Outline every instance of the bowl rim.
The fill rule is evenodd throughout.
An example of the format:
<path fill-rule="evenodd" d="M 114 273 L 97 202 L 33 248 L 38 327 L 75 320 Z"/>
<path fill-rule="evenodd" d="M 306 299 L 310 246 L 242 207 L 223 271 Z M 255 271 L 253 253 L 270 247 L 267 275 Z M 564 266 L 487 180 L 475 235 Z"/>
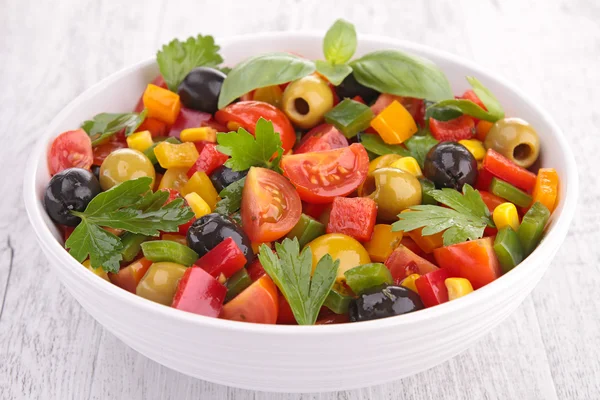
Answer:
<path fill-rule="evenodd" d="M 503 287 L 519 281 L 526 277 L 527 269 L 540 268 L 546 254 L 554 252 L 563 241 L 575 213 L 579 188 L 578 174 L 574 155 L 562 131 L 550 115 L 520 89 L 498 74 L 467 59 L 442 50 L 412 42 L 379 35 L 359 34 L 358 43 L 369 42 L 417 52 L 427 58 L 433 56 L 472 70 L 482 79 L 493 81 L 517 95 L 546 121 L 563 150 L 565 163 L 566 191 L 561 212 L 556 219 L 555 224 L 537 248 L 516 268 L 487 285 L 464 297 L 430 308 L 399 316 L 357 323 L 307 326 L 293 325 L 270 325 L 226 320 L 199 315 L 171 308 L 148 300 L 122 289 L 92 273 L 88 273 L 63 247 L 55 238 L 44 222 L 36 194 L 35 179 L 39 163 L 47 158 L 41 154 L 47 150 L 49 140 L 57 124 L 77 106 L 87 101 L 114 81 L 133 71 L 155 63 L 155 58 L 147 59 L 124 68 L 104 78 L 80 94 L 58 113 L 47 126 L 30 156 L 24 176 L 23 195 L 27 214 L 41 246 L 63 262 L 68 271 L 98 288 L 103 294 L 164 317 L 228 331 L 288 336 L 293 336 L 299 333 L 306 335 L 325 335 L 347 333 L 368 332 L 385 328 L 398 328 L 460 312 L 488 300 L 501 292 Z M 288 31 L 284 32 L 268 32 L 219 38 L 220 45 L 268 40 L 273 38 L 291 40 L 303 39 L 308 40 L 322 39 L 324 31 Z"/>

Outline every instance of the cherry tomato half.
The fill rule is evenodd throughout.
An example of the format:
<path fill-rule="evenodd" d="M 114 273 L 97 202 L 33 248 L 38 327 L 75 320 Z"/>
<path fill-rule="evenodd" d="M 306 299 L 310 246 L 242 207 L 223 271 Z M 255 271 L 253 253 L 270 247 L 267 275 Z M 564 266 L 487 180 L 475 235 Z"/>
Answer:
<path fill-rule="evenodd" d="M 215 118 L 220 124 L 227 125 L 230 130 L 237 130 L 235 123 L 254 135 L 256 123 L 261 117 L 272 122 L 275 132 L 279 132 L 282 142 L 284 153 L 291 149 L 294 145 L 296 140 L 295 130 L 286 115 L 282 111 L 268 103 L 257 101 L 242 101 L 231 104 L 215 113 Z"/>
<path fill-rule="evenodd" d="M 277 288 L 271 279 L 266 274 L 252 284 L 224 306 L 221 313 L 220 318 L 231 320 L 267 324 L 275 324 L 277 320 L 279 307 L 278 300 L 278 293 Z"/>
<path fill-rule="evenodd" d="M 294 152 L 294 154 L 298 154 L 318 151 L 322 151 L 340 148 L 349 146 L 348 141 L 344 135 L 332 125 L 328 124 L 321 124 L 308 132 L 302 139 L 298 147 Z"/>
<path fill-rule="evenodd" d="M 50 174 L 53 175 L 63 170 L 74 167 L 82 168 L 90 170 L 93 160 L 93 156 L 91 140 L 87 134 L 82 128 L 77 130 L 64 132 L 55 138 L 48 153 L 48 165 Z"/>
<path fill-rule="evenodd" d="M 284 156 L 281 162 L 281 167 L 284 173 L 296 188 L 302 200 L 312 203 L 331 203 L 335 197 L 346 196 L 358 188 L 365 180 L 368 172 L 369 162 L 368 154 L 362 145 L 355 143 L 348 147 L 332 150 Z"/>
<path fill-rule="evenodd" d="M 101 166 L 103 162 L 109 154 L 119 149 L 128 147 L 126 142 L 119 139 L 116 134 L 107 141 L 93 148 L 93 165 Z"/>
<path fill-rule="evenodd" d="M 252 167 L 247 175 L 243 190 L 241 207 L 242 227 L 252 242 L 269 242 L 281 238 L 293 228 L 299 220 L 302 212 L 301 200 L 293 186 L 282 176 L 273 171 L 267 169 Z"/>

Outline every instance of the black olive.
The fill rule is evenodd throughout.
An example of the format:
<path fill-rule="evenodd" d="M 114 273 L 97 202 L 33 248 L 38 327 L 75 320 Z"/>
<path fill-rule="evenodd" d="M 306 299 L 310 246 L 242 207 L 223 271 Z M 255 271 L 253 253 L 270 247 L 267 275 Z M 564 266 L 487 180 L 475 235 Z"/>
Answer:
<path fill-rule="evenodd" d="M 335 87 L 336 94 L 341 98 L 339 99 L 348 98 L 352 98 L 358 95 L 368 104 L 375 100 L 380 93 L 375 90 L 362 85 L 355 78 L 352 73 L 345 78 L 339 86 Z"/>
<path fill-rule="evenodd" d="M 211 213 L 196 220 L 190 227 L 187 233 L 187 242 L 188 246 L 202 257 L 225 239 L 231 237 L 235 242 L 244 254 L 248 262 L 251 262 L 254 256 L 250 241 L 240 226 L 227 217 L 216 213 Z"/>
<path fill-rule="evenodd" d="M 224 166 L 219 167 L 212 172 L 210 179 L 217 192 L 221 192 L 225 188 L 233 183 L 238 181 L 246 176 L 249 170 L 239 171 L 234 171 L 230 168 L 223 165 Z"/>
<path fill-rule="evenodd" d="M 96 165 L 92 165 L 91 170 L 91 171 L 98 180 L 99 180 L 100 170 L 100 166 Z"/>
<path fill-rule="evenodd" d="M 423 304 L 418 294 L 404 287 L 398 286 L 380 286 L 369 290 L 350 302 L 349 309 L 349 317 L 351 322 L 358 322 L 395 316 L 419 310 L 424 308 Z"/>
<path fill-rule="evenodd" d="M 467 148 L 460 144 L 455 142 L 441 142 L 429 150 L 424 163 L 423 174 L 435 184 L 436 188 L 452 188 L 461 191 L 464 184 L 474 185 L 478 177 L 477 163 L 474 157 Z"/>
<path fill-rule="evenodd" d="M 190 71 L 178 88 L 178 94 L 183 105 L 188 108 L 213 114 L 218 110 L 218 100 L 223 82 L 226 75 L 220 71 L 209 67 L 199 67 Z"/>
<path fill-rule="evenodd" d="M 71 214 L 70 211 L 84 211 L 87 206 L 92 199 L 102 191 L 98 180 L 93 173 L 87 170 L 79 168 L 71 168 L 62 171 L 52 177 L 46 189 L 44 200 L 44 204 L 47 212 L 51 219 L 60 224 L 71 226 L 75 226 L 80 222 L 80 218 Z"/>

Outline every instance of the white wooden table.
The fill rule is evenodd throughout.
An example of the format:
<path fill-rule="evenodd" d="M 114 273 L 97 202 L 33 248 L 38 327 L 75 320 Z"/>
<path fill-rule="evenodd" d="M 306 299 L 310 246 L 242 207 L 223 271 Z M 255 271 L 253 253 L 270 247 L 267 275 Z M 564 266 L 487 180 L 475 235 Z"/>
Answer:
<path fill-rule="evenodd" d="M 362 1 L 357 4 L 319 0 L 245 1 L 224 0 L 187 2 L 139 0 L 124 2 L 93 0 L 34 1 L 30 0 L 0 0 L 0 170 L 3 193 L 0 197 L 0 399 L 295 399 L 299 398 L 342 399 L 594 399 L 600 397 L 600 277 L 598 245 L 600 241 L 600 180 L 598 172 L 600 105 L 600 7 L 595 0 L 536 0 Z M 569 137 L 579 162 L 582 192 L 578 212 L 571 230 L 547 275 L 523 305 L 503 324 L 463 354 L 442 365 L 407 379 L 357 391 L 299 396 L 262 393 L 233 389 L 191 378 L 161 366 L 131 350 L 96 323 L 67 293 L 48 268 L 29 226 L 21 196 L 23 170 L 28 153 L 43 128 L 63 106 L 89 86 L 117 70 L 153 55 L 160 45 L 176 37 L 184 38 L 201 31 L 218 37 L 267 30 L 325 29 L 339 16 L 355 22 L 359 33 L 385 34 L 438 47 L 473 60 L 514 81 L 551 112 Z"/>

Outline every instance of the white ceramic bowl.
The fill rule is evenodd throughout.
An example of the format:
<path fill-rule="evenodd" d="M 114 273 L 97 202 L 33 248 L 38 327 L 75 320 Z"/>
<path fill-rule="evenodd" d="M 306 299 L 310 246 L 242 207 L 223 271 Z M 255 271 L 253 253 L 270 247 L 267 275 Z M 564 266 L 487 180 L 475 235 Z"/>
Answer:
<path fill-rule="evenodd" d="M 310 392 L 349 389 L 383 383 L 417 373 L 436 365 L 463 351 L 513 312 L 539 281 L 565 237 L 576 207 L 578 180 L 574 158 L 565 138 L 551 117 L 516 88 L 495 75 L 453 55 L 414 44 L 386 38 L 361 35 L 357 55 L 373 50 L 397 48 L 431 59 L 445 71 L 456 94 L 467 89 L 466 75 L 475 75 L 495 93 L 510 115 L 522 117 L 536 128 L 542 143 L 542 164 L 557 169 L 561 179 L 560 202 L 541 245 L 518 267 L 498 280 L 463 298 L 429 309 L 402 316 L 361 323 L 324 326 L 268 326 L 209 318 L 169 308 L 138 297 L 103 280 L 86 270 L 64 250 L 57 230 L 46 215 L 41 201 L 49 176 L 46 161 L 46 152 L 52 139 L 60 133 L 77 127 L 85 120 L 100 112 L 121 112 L 133 109 L 145 87 L 158 73 L 153 58 L 114 74 L 85 92 L 65 108 L 48 126 L 35 149 L 25 177 L 24 196 L 27 212 L 42 248 L 66 288 L 89 313 L 108 330 L 140 353 L 170 368 L 204 380 L 247 389 L 287 392 Z M 271 33 L 221 40 L 222 53 L 229 66 L 249 56 L 270 51 L 293 51 L 316 60 L 321 57 L 322 33 Z"/>

